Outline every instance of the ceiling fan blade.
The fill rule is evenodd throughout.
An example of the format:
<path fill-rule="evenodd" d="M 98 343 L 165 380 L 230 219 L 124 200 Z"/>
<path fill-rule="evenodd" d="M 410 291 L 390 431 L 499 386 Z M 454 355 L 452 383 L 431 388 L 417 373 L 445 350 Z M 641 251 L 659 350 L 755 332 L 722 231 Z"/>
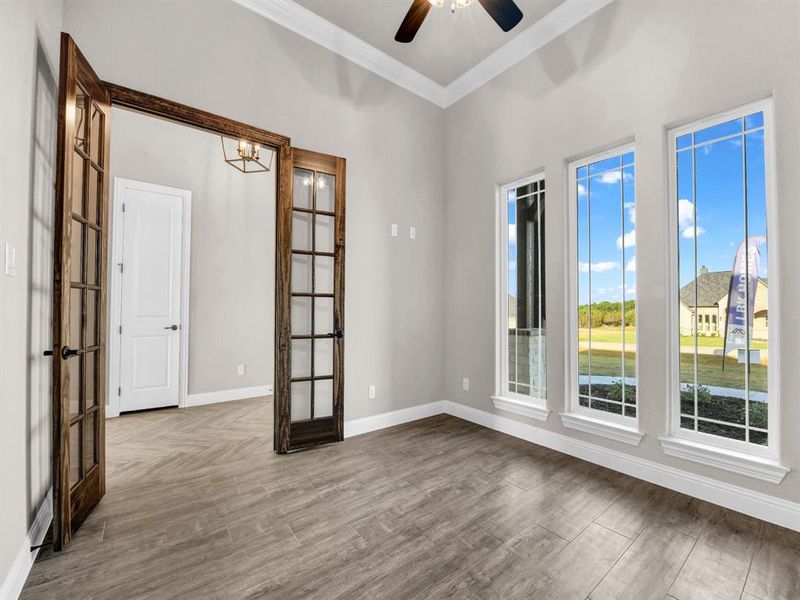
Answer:
<path fill-rule="evenodd" d="M 513 0 L 478 0 L 489 15 L 490 15 L 505 33 L 514 28 L 523 18 L 523 14 Z"/>
<path fill-rule="evenodd" d="M 403 43 L 408 43 L 412 41 L 421 26 L 432 6 L 429 0 L 414 0 L 398 30 L 395 36 L 395 41 Z"/>

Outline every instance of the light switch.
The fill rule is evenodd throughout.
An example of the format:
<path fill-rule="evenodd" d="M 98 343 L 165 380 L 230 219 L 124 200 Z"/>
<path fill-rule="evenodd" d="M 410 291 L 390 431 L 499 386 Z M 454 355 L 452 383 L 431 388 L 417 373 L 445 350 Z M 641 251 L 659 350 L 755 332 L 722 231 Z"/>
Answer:
<path fill-rule="evenodd" d="M 394 224 L 391 224 L 391 236 L 393 237 L 397 237 L 398 235 L 398 226 L 396 223 L 392 223 Z"/>
<path fill-rule="evenodd" d="M 374 385 L 370 385 L 368 389 L 368 395 L 369 399 L 375 399 L 376 397 L 376 386 Z"/>
<path fill-rule="evenodd" d="M 14 246 L 6 241 L 5 248 L 5 275 L 11 277 L 16 277 L 16 250 Z"/>
<path fill-rule="evenodd" d="M 462 379 L 462 387 L 464 391 L 469 391 L 469 379 L 465 377 L 465 378 Z"/>
<path fill-rule="evenodd" d="M 414 239 L 416 239 L 416 228 L 413 226 L 411 226 L 409 230 L 409 238 L 413 240 Z"/>
<path fill-rule="evenodd" d="M 238 365 L 237 368 L 237 375 L 241 376 L 245 374 L 245 365 Z"/>

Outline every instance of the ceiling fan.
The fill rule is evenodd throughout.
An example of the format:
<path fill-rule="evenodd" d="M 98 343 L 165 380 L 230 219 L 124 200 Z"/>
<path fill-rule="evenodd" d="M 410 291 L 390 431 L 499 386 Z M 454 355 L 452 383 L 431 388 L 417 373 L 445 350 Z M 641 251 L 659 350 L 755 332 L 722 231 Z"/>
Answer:
<path fill-rule="evenodd" d="M 444 0 L 414 0 L 395 36 L 395 41 L 403 43 L 411 43 L 433 5 L 440 9 L 444 4 Z M 478 0 L 482 6 L 504 32 L 508 32 L 518 24 L 524 16 L 513 0 Z M 463 8 L 471 4 L 474 0 L 451 0 L 451 11 L 455 12 L 456 8 Z"/>

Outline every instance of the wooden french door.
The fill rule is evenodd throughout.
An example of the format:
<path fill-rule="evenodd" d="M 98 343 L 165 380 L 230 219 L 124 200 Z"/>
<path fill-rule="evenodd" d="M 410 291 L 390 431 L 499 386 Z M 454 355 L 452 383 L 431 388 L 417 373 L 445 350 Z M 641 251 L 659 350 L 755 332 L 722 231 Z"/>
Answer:
<path fill-rule="evenodd" d="M 110 116 L 110 97 L 108 91 L 69 35 L 62 33 L 60 66 L 54 242 L 53 358 L 53 480 L 54 502 L 53 539 L 56 551 L 62 549 L 105 493 L 105 441 L 106 307 Z"/>
<path fill-rule="evenodd" d="M 277 211 L 276 328 L 275 451 L 280 453 L 315 444 L 343 440 L 344 346 L 345 159 L 284 146 L 280 155 L 280 190 Z"/>

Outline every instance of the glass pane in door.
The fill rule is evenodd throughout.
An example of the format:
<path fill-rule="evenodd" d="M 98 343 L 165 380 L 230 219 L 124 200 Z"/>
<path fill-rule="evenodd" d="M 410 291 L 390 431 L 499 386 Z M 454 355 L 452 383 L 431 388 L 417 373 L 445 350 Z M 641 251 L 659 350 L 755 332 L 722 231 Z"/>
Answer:
<path fill-rule="evenodd" d="M 334 213 L 335 207 L 335 185 L 336 179 L 333 174 L 320 173 L 317 175 L 316 198 L 316 210 Z"/>
<path fill-rule="evenodd" d="M 83 420 L 84 424 L 83 444 L 82 448 L 83 454 L 83 458 L 84 476 L 96 464 L 95 435 L 97 427 L 97 412 L 93 411 L 85 416 Z"/>
<path fill-rule="evenodd" d="M 69 479 L 69 483 L 70 487 L 74 486 L 81 478 L 80 445 L 81 447 L 81 421 L 79 420 L 70 427 L 69 440 L 70 458 L 75 460 L 70 460 Z"/>
<path fill-rule="evenodd" d="M 315 382 L 314 391 L 314 405 L 316 418 L 329 417 L 333 414 L 333 379 L 327 379 L 325 380 L 319 380 Z"/>
<path fill-rule="evenodd" d="M 291 385 L 291 419 L 293 422 L 311 419 L 311 388 L 312 382 L 293 382 Z"/>
<path fill-rule="evenodd" d="M 294 168 L 291 246 L 291 326 L 292 340 L 290 373 L 292 378 L 290 410 L 292 422 L 332 416 L 333 406 L 333 387 L 334 321 L 333 314 L 334 268 L 335 232 L 335 176 L 302 168 Z"/>
<path fill-rule="evenodd" d="M 334 290 L 334 258 L 329 256 L 315 256 L 314 279 L 314 291 L 318 294 L 332 294 Z"/>
<path fill-rule="evenodd" d="M 313 188 L 314 172 L 309 170 L 299 168 L 295 168 L 293 179 L 293 205 L 295 208 L 308 209 L 312 209 L 313 199 Z"/>
<path fill-rule="evenodd" d="M 293 335 L 309 335 L 312 333 L 311 328 L 312 319 L 311 318 L 311 312 L 312 298 L 308 297 L 293 297 L 291 300 L 291 329 Z"/>
<path fill-rule="evenodd" d="M 318 335 L 328 335 L 333 334 L 334 330 L 333 326 L 334 324 L 333 314 L 334 308 L 334 299 L 329 297 L 320 297 L 314 299 L 314 333 Z"/>
<path fill-rule="evenodd" d="M 333 374 L 333 338 L 314 339 L 314 372 L 316 376 L 329 376 Z"/>
<path fill-rule="evenodd" d="M 316 252 L 334 252 L 334 231 L 335 218 L 330 216 L 317 214 L 315 218 L 314 241 Z"/>

